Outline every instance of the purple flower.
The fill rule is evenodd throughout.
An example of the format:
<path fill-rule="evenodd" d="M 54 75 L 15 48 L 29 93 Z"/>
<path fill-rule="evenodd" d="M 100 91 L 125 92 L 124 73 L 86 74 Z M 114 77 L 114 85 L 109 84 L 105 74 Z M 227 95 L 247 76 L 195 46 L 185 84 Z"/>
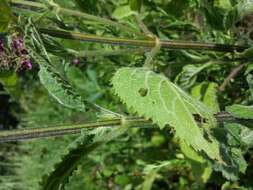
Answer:
<path fill-rule="evenodd" d="M 25 58 L 23 59 L 22 59 L 20 63 L 21 67 L 21 69 L 25 69 L 30 70 L 32 69 L 32 63 L 30 59 L 29 58 Z"/>
<path fill-rule="evenodd" d="M 24 42 L 22 37 L 13 37 L 12 40 L 12 45 L 14 52 L 18 55 L 27 55 L 28 53 L 26 49 L 25 50 Z"/>
<path fill-rule="evenodd" d="M 76 58 L 72 60 L 72 63 L 75 65 L 79 65 L 80 64 L 80 60 L 77 58 Z"/>
<path fill-rule="evenodd" d="M 18 49 L 23 49 L 24 48 L 23 39 L 19 37 L 14 37 L 12 40 L 12 44 L 13 48 L 17 49 L 20 50 Z"/>

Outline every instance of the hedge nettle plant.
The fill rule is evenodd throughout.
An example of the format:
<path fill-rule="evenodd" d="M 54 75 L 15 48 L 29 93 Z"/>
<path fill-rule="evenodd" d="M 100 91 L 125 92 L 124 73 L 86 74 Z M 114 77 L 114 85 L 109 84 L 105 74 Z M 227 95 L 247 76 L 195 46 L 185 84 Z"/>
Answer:
<path fill-rule="evenodd" d="M 41 178 L 40 183 L 42 189 L 59 189 L 65 185 L 82 158 L 86 156 L 100 146 L 127 133 L 132 127 L 143 128 L 151 128 L 158 127 L 162 130 L 169 128 L 186 158 L 198 165 L 201 171 L 196 171 L 204 183 L 214 171 L 221 172 L 224 177 L 232 181 L 237 180 L 239 173 L 244 173 L 248 165 L 243 156 L 252 145 L 251 131 L 253 115 L 252 107 L 236 104 L 221 110 L 217 101 L 218 86 L 214 83 L 203 82 L 193 88 L 198 74 L 207 68 L 218 66 L 224 64 L 235 63 L 235 68 L 220 87 L 220 91 L 224 90 L 228 84 L 242 69 L 250 64 L 252 60 L 252 49 L 249 44 L 210 43 L 172 40 L 164 40 L 149 30 L 140 18 L 141 1 L 130 1 L 131 14 L 137 24 L 132 26 L 75 10 L 64 8 L 52 1 L 47 1 L 43 3 L 19 0 L 13 0 L 8 2 L 3 1 L 0 5 L 4 11 L 2 30 L 8 31 L 9 42 L 0 41 L 0 51 L 1 69 L 18 69 L 38 70 L 38 75 L 41 83 L 52 97 L 64 107 L 84 113 L 92 111 L 104 116 L 89 122 L 76 124 L 60 125 L 43 128 L 34 128 L 13 130 L 0 133 L 0 142 L 73 134 L 80 135 L 67 149 L 59 161 L 55 163 L 52 169 Z M 125 111 L 113 110 L 97 104 L 77 91 L 75 87 L 67 78 L 64 70 L 58 66 L 60 62 L 67 66 L 66 62 L 81 69 L 82 61 L 84 57 L 132 54 L 133 53 L 143 55 L 142 64 L 132 65 L 125 63 L 111 74 L 111 94 L 120 100 L 114 99 L 118 105 L 125 104 Z M 252 12 L 252 2 L 246 1 L 222 5 L 232 7 L 223 15 L 223 11 L 211 10 L 211 5 L 209 1 L 201 1 L 200 7 L 206 11 L 206 19 L 210 25 L 225 30 L 232 30 L 236 23 Z M 75 26 L 70 24 L 65 24 L 61 17 L 65 15 L 84 20 L 89 21 L 99 28 L 109 26 L 114 33 L 120 31 L 127 37 L 100 36 L 102 35 L 81 33 L 82 28 L 78 28 L 79 32 L 70 30 Z M 179 52 L 184 60 L 186 65 L 173 81 L 169 79 L 161 62 L 163 55 L 170 51 Z M 99 50 L 95 51 L 89 50 L 85 51 L 73 50 L 76 48 L 65 48 L 58 39 L 82 41 L 128 47 L 124 49 Z M 247 67 L 246 75 L 248 83 L 252 87 L 252 80 L 251 67 Z M 216 19 L 215 15 L 222 19 L 222 23 Z M 12 13 L 8 3 L 13 9 Z M 206 93 L 202 93 L 205 88 Z"/>

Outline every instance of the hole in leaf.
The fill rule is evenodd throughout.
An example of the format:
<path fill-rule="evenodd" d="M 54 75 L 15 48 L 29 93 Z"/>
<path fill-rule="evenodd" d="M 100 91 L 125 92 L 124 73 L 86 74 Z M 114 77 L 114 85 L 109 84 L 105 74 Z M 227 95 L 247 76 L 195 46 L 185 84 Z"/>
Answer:
<path fill-rule="evenodd" d="M 144 88 L 140 88 L 138 91 L 138 94 L 139 92 L 140 96 L 145 97 L 147 95 L 148 91 L 148 89 Z"/>
<path fill-rule="evenodd" d="M 200 123 L 206 123 L 207 121 L 205 120 L 207 119 L 202 117 L 198 114 L 193 114 L 193 116 L 195 120 L 196 121 Z"/>

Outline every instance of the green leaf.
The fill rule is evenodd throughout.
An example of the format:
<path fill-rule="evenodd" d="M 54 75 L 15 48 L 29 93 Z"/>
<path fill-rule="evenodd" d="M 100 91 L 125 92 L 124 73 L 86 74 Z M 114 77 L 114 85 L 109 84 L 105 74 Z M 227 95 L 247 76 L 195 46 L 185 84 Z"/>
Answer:
<path fill-rule="evenodd" d="M 176 17 L 180 17 L 181 16 L 186 12 L 185 9 L 187 9 L 189 6 L 190 1 L 188 0 L 170 0 L 166 7 L 166 11 L 167 13 L 172 15 Z"/>
<path fill-rule="evenodd" d="M 220 110 L 217 96 L 218 88 L 218 84 L 211 82 L 203 82 L 193 87 L 191 91 L 191 95 L 198 100 L 201 101 L 215 113 L 219 112 Z"/>
<path fill-rule="evenodd" d="M 140 12 L 143 1 L 144 0 L 129 0 L 129 3 L 131 10 L 135 11 Z"/>
<path fill-rule="evenodd" d="M 169 170 L 172 169 L 179 167 L 184 167 L 188 166 L 186 162 L 184 160 L 174 159 L 169 159 L 171 160 L 162 161 L 158 163 L 154 164 L 146 164 L 145 163 L 143 172 L 144 176 L 144 181 L 141 186 L 142 186 L 141 190 L 148 190 L 152 189 L 153 184 L 156 178 L 160 177 L 159 171 L 163 169 Z"/>
<path fill-rule="evenodd" d="M 4 72 L 0 72 L 0 82 L 6 87 L 11 87 L 16 86 L 17 82 L 17 76 L 15 72 L 10 71 L 6 71 Z"/>
<path fill-rule="evenodd" d="M 225 16 L 224 19 L 224 25 L 227 27 L 225 28 L 230 28 L 235 25 L 235 24 L 246 16 L 252 14 L 253 12 L 253 4 L 251 0 L 243 0 L 241 1 L 240 1 L 231 9 L 229 11 Z"/>
<path fill-rule="evenodd" d="M 15 72 L 11 71 L 3 71 L 5 72 L 0 72 L 0 82 L 3 86 L 5 90 L 13 96 L 13 97 L 18 99 L 21 93 L 20 85 L 18 79 L 17 74 Z"/>
<path fill-rule="evenodd" d="M 240 58 L 244 58 L 249 60 L 253 60 L 253 44 L 252 46 L 248 48 L 241 53 L 238 53 L 238 55 Z M 248 68 L 245 73 L 246 74 L 247 74 L 251 71 L 250 68 Z"/>
<path fill-rule="evenodd" d="M 93 133 L 89 132 L 86 130 L 82 131 L 82 135 L 78 138 L 66 148 L 65 153 L 61 156 L 61 160 L 55 163 L 49 172 L 43 175 L 40 185 L 42 190 L 59 190 L 60 186 L 62 188 L 68 183 L 68 179 L 81 161 L 85 158 L 88 159 L 89 154 L 95 150 L 99 147 L 114 139 L 123 134 L 130 128 L 126 125 L 115 129 L 100 129 L 100 132 L 96 131 Z"/>
<path fill-rule="evenodd" d="M 190 163 L 192 167 L 193 176 L 194 175 L 196 180 L 202 183 L 204 182 L 205 183 L 209 178 L 212 172 L 212 168 L 208 164 L 207 160 L 206 160 L 199 154 L 195 151 L 189 146 L 183 142 L 180 142 L 180 149 L 189 160 Z"/>
<path fill-rule="evenodd" d="M 80 10 L 84 12 L 93 13 L 97 11 L 97 4 L 98 0 L 74 0 L 75 3 Z"/>
<path fill-rule="evenodd" d="M 69 108 L 85 112 L 86 111 L 85 106 L 85 102 L 80 95 L 75 90 L 70 84 L 53 66 L 52 60 L 47 51 L 44 45 L 43 40 L 43 36 L 38 32 L 36 27 L 30 18 L 29 23 L 26 27 L 27 27 L 25 37 L 25 43 L 26 47 L 29 51 L 30 56 L 32 56 L 34 60 L 38 63 L 40 67 L 39 76 L 41 82 L 44 87 L 48 90 L 49 94 L 61 104 Z M 57 61 L 60 59 L 54 59 Z"/>
<path fill-rule="evenodd" d="M 1 0 L 0 3 L 0 14 L 1 12 L 0 17 L 0 32 L 6 32 L 6 31 L 8 27 L 9 22 L 11 21 L 12 15 L 11 10 L 6 0 Z"/>
<path fill-rule="evenodd" d="M 240 134 L 242 142 L 246 144 L 248 147 L 252 147 L 253 145 L 253 130 L 246 127 L 245 127 L 241 130 L 241 134 Z"/>
<path fill-rule="evenodd" d="M 61 77 L 61 75 L 51 67 L 47 66 L 40 65 L 39 77 L 41 82 L 46 89 L 48 90 L 49 94 L 61 104 L 69 108 L 81 111 L 85 111 L 85 105 L 84 101 L 81 96 L 77 93 L 75 91 L 69 83 Z"/>
<path fill-rule="evenodd" d="M 232 5 L 231 6 L 230 0 L 214 0 L 214 6 L 217 7 L 225 9 L 230 9 Z"/>
<path fill-rule="evenodd" d="M 195 161 L 199 163 L 204 163 L 207 161 L 205 160 L 204 160 L 202 156 L 201 156 L 189 146 L 185 143 L 182 141 L 178 144 L 180 144 L 180 148 L 181 150 L 188 159 Z"/>
<path fill-rule="evenodd" d="M 234 105 L 226 107 L 226 111 L 233 115 L 235 117 L 241 119 L 253 119 L 253 106 L 247 106 L 235 104 Z"/>
<path fill-rule="evenodd" d="M 175 80 L 176 84 L 177 84 L 181 87 L 186 90 L 193 86 L 195 83 L 197 79 L 197 75 L 206 68 L 210 66 L 212 64 L 211 62 L 209 63 L 198 66 L 194 65 L 188 65 L 184 66 L 182 72 L 177 76 Z"/>
<path fill-rule="evenodd" d="M 215 29 L 220 30 L 224 30 L 225 28 L 224 23 L 225 17 L 229 11 L 231 11 L 233 7 L 232 6 L 229 0 L 217 0 L 213 1 L 205 0 L 201 0 L 200 3 L 205 15 L 207 23 L 212 27 Z"/>
<path fill-rule="evenodd" d="M 115 182 L 116 184 L 124 186 L 128 184 L 130 181 L 129 177 L 126 175 L 117 175 L 115 178 Z"/>
<path fill-rule="evenodd" d="M 65 185 L 68 181 L 68 177 L 70 176 L 77 166 L 82 158 L 86 156 L 96 148 L 97 148 L 98 144 L 96 144 L 92 143 L 92 139 L 93 137 L 89 135 L 82 135 L 70 145 L 66 148 L 65 153 L 61 156 L 61 160 L 60 160 L 53 165 L 53 167 L 49 173 L 43 175 L 40 185 L 42 190 L 58 190 L 61 185 Z"/>
<path fill-rule="evenodd" d="M 243 155 L 242 151 L 238 148 L 232 148 L 231 151 L 231 156 L 233 160 L 236 164 L 238 166 L 238 170 L 242 173 L 246 173 L 245 172 L 247 168 L 247 163 L 244 158 Z"/>
<path fill-rule="evenodd" d="M 230 180 L 234 181 L 238 180 L 239 173 L 245 173 L 247 165 L 247 164 L 243 157 L 245 144 L 242 142 L 240 132 L 245 127 L 241 125 L 236 123 L 224 123 L 224 129 L 220 128 L 216 128 L 214 134 L 215 132 L 216 137 L 222 145 L 221 148 L 221 153 L 223 157 L 227 164 L 223 164 L 223 165 L 215 163 L 212 163 L 212 167 L 215 171 L 219 171 L 222 172 L 223 176 Z"/>
<path fill-rule="evenodd" d="M 76 92 L 86 99 L 87 100 L 91 102 L 93 102 L 97 99 L 98 99 L 103 95 L 97 81 L 97 78 L 96 73 L 92 73 L 90 69 L 86 69 L 85 71 L 81 71 L 79 68 L 72 66 L 70 67 L 68 67 L 66 71 L 66 76 L 71 85 L 75 88 Z"/>
<path fill-rule="evenodd" d="M 128 5 L 124 5 L 126 6 L 121 6 L 115 9 L 113 13 L 112 12 L 112 17 L 119 20 L 124 18 L 127 17 L 131 16 L 132 15 L 136 14 L 136 12 L 131 10 L 130 6 Z"/>
<path fill-rule="evenodd" d="M 216 125 L 214 117 L 203 104 L 193 99 L 165 77 L 143 68 L 122 68 L 117 71 L 112 80 L 113 88 L 115 92 L 128 107 L 147 119 L 151 119 L 155 123 L 161 128 L 164 128 L 167 124 L 174 128 L 176 132 L 175 134 L 179 139 L 199 152 L 203 151 L 212 159 L 222 162 L 222 159 L 219 150 L 219 144 L 212 136 L 208 130 L 208 127 L 213 127 Z M 203 122 L 197 123 L 192 115 L 195 114 L 201 118 L 205 118 L 205 125 Z"/>
<path fill-rule="evenodd" d="M 231 146 L 240 147 L 240 148 L 246 145 L 246 148 L 251 148 L 253 145 L 253 130 L 245 126 L 238 123 L 226 123 L 225 126 L 226 130 L 230 133 L 227 134 L 228 138 L 228 144 Z"/>
<path fill-rule="evenodd" d="M 154 170 L 153 170 L 146 175 L 144 179 L 144 181 L 142 185 L 142 190 L 151 190 L 154 182 L 157 176 L 158 176 L 157 172 L 159 171 L 156 169 Z"/>

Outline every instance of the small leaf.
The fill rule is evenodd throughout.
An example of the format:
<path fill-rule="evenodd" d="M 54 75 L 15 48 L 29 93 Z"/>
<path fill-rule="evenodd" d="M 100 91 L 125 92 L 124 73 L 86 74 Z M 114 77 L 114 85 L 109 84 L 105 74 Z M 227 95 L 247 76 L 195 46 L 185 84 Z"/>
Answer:
<path fill-rule="evenodd" d="M 212 1 L 206 0 L 202 0 L 200 3 L 206 18 L 207 23 L 213 28 L 219 30 L 223 30 L 225 29 L 224 22 L 225 18 L 229 11 L 233 8 L 229 0 L 218 0 Z"/>
<path fill-rule="evenodd" d="M 210 82 L 211 83 L 205 82 L 203 82 L 198 85 L 194 86 L 191 91 L 191 95 L 197 99 L 197 100 L 201 101 L 215 113 L 219 112 L 220 110 L 217 95 L 217 91 L 218 86 L 216 83 Z"/>
<path fill-rule="evenodd" d="M 248 60 L 253 60 L 253 44 L 252 46 L 248 48 L 241 53 L 238 53 L 239 57 L 241 58 L 250 59 Z"/>
<path fill-rule="evenodd" d="M 253 119 L 253 106 L 247 106 L 235 104 L 234 105 L 226 107 L 226 111 L 233 115 L 235 117 L 241 119 Z"/>
<path fill-rule="evenodd" d="M 97 11 L 97 4 L 98 0 L 74 0 L 75 3 L 80 10 L 84 12 L 93 13 L 96 11 Z"/>
<path fill-rule="evenodd" d="M 157 176 L 158 176 L 157 172 L 159 171 L 156 169 L 150 172 L 145 176 L 144 181 L 142 185 L 142 190 L 151 190 L 154 182 Z"/>
<path fill-rule="evenodd" d="M 68 67 L 66 71 L 66 76 L 69 82 L 75 89 L 75 91 L 83 97 L 85 97 L 85 100 L 92 102 L 96 101 L 98 99 L 103 95 L 99 85 L 97 81 L 97 78 L 96 73 L 94 73 L 90 72 L 90 69 L 86 69 L 85 71 L 81 71 L 79 68 L 72 66 L 70 67 Z"/>
<path fill-rule="evenodd" d="M 116 179 L 114 180 L 116 184 L 124 186 L 128 184 L 130 181 L 129 177 L 125 175 L 118 175 L 114 178 Z"/>
<path fill-rule="evenodd" d="M 124 5 L 126 6 L 121 6 L 115 9 L 113 13 L 112 12 L 112 17 L 119 20 L 124 18 L 127 17 L 131 16 L 132 15 L 136 14 L 136 12 L 131 10 L 130 6 L 128 5 Z"/>
<path fill-rule="evenodd" d="M 12 95 L 13 97 L 18 99 L 21 93 L 20 85 L 18 79 L 17 74 L 14 72 L 10 71 L 6 71 L 4 72 L 0 72 L 0 82 L 3 86 L 5 90 L 9 93 L 10 93 L 11 97 Z"/>
<path fill-rule="evenodd" d="M 186 11 L 185 11 L 189 6 L 190 1 L 188 0 L 170 0 L 166 7 L 166 11 L 167 13 L 172 15 L 176 17 L 179 17 L 183 15 Z"/>
<path fill-rule="evenodd" d="M 245 148 L 251 148 L 253 145 L 253 130 L 245 126 L 238 123 L 225 123 L 225 125 L 224 125 L 226 129 L 229 133 L 227 134 L 228 138 L 228 144 L 231 146 L 238 147 L 242 147 L 246 145 L 247 147 Z"/>
<path fill-rule="evenodd" d="M 199 154 L 186 144 L 184 142 L 180 142 L 180 148 L 181 150 L 189 161 L 192 167 L 193 176 L 194 175 L 196 180 L 201 182 L 204 183 L 208 180 L 212 172 L 212 168 L 208 164 L 207 160 L 206 160 Z"/>
<path fill-rule="evenodd" d="M 224 177 L 225 177 L 230 180 L 234 181 L 238 180 L 239 175 L 240 171 L 241 173 L 245 173 L 247 165 L 247 164 L 243 157 L 245 144 L 242 142 L 240 134 L 242 129 L 244 128 L 244 126 L 237 123 L 224 123 L 224 129 L 218 128 L 216 128 L 216 136 L 222 144 L 221 149 L 221 153 L 226 161 L 227 165 L 221 165 L 216 163 L 212 163 L 212 166 L 215 171 L 221 171 Z"/>
<path fill-rule="evenodd" d="M 142 1 L 144 0 L 129 0 L 129 3 L 131 10 L 135 11 L 140 12 L 142 4 Z"/>
<path fill-rule="evenodd" d="M 184 67 L 183 68 L 182 72 L 177 76 L 175 80 L 176 84 L 177 84 L 185 90 L 186 90 L 192 87 L 195 83 L 197 79 L 197 75 L 202 71 L 211 65 L 212 64 L 211 62 L 206 64 L 198 66 L 194 65 L 187 65 Z"/>
<path fill-rule="evenodd" d="M 0 17 L 0 32 L 6 32 L 8 25 L 11 20 L 12 17 L 11 10 L 6 0 L 1 0 L 0 3 L 0 14 L 1 12 Z"/>
<path fill-rule="evenodd" d="M 141 190 L 148 190 L 152 189 L 153 184 L 156 178 L 159 178 L 160 175 L 159 172 L 161 169 L 165 169 L 168 170 L 173 169 L 179 167 L 186 167 L 188 166 L 186 162 L 184 160 L 174 159 L 169 159 L 171 160 L 162 161 L 156 164 L 146 164 L 145 163 L 143 172 L 144 176 L 144 181 L 141 186 L 142 186 Z"/>
<path fill-rule="evenodd" d="M 7 71 L 8 72 L 4 71 L 6 72 L 0 72 L 0 84 L 1 82 L 4 86 L 9 87 L 11 87 L 16 86 L 17 82 L 17 76 L 15 72 Z"/>
<path fill-rule="evenodd" d="M 224 18 L 224 23 L 227 28 L 231 28 L 233 26 L 238 22 L 244 18 L 244 17 L 253 13 L 253 2 L 250 0 L 245 0 L 241 1 L 237 1 L 239 2 L 231 9 L 230 10 Z"/>
<path fill-rule="evenodd" d="M 181 150 L 188 159 L 195 161 L 199 163 L 203 163 L 207 162 L 202 158 L 204 157 L 201 156 L 195 151 L 185 143 L 182 141 L 178 144 L 180 144 L 180 148 Z"/>
<path fill-rule="evenodd" d="M 241 134 L 240 134 L 242 142 L 246 144 L 249 148 L 253 146 L 253 130 L 250 129 L 246 127 L 245 127 L 241 130 Z"/>

